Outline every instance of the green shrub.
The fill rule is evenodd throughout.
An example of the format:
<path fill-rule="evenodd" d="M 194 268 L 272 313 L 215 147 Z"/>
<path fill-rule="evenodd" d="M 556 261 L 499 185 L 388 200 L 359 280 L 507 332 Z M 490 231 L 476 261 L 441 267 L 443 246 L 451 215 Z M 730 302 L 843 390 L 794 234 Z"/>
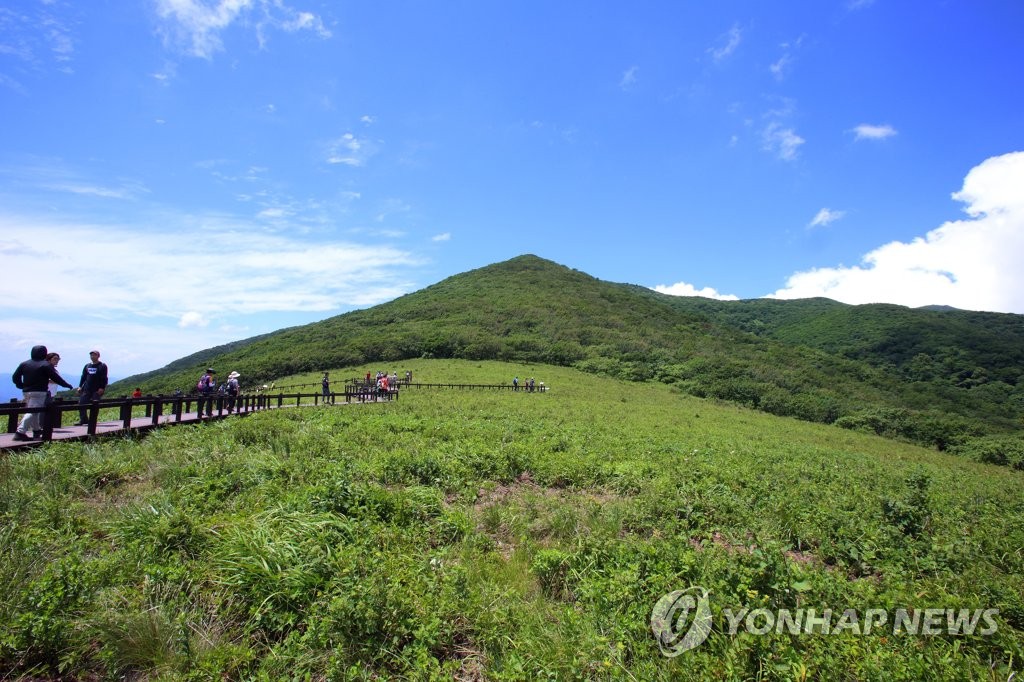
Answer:
<path fill-rule="evenodd" d="M 1004 436 L 991 436 L 968 439 L 954 448 L 955 453 L 980 462 L 1012 467 L 1017 470 L 1024 470 L 1024 438 L 1017 435 L 1006 435 Z"/>

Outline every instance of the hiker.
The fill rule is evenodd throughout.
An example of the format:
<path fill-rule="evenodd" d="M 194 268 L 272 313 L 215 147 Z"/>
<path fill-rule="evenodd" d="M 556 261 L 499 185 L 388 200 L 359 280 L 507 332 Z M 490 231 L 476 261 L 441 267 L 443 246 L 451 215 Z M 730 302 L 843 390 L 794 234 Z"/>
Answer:
<path fill-rule="evenodd" d="M 515 376 L 512 382 L 513 387 L 513 391 L 518 391 L 518 387 L 519 383 L 518 376 Z"/>
<path fill-rule="evenodd" d="M 31 349 L 30 359 L 19 364 L 12 376 L 12 380 L 16 387 L 22 390 L 26 408 L 40 408 L 45 406 L 48 390 L 48 383 L 51 379 L 56 384 L 69 389 L 75 388 L 60 376 L 54 365 L 47 361 L 47 347 L 38 344 Z M 16 441 L 28 441 L 37 436 L 36 432 L 41 430 L 42 421 L 38 412 L 31 412 L 24 415 L 12 438 Z"/>
<path fill-rule="evenodd" d="M 89 416 L 87 405 L 100 399 L 103 395 L 108 384 L 108 369 L 106 364 L 100 361 L 100 353 L 97 349 L 89 352 L 90 360 L 83 368 L 79 386 L 76 390 L 80 397 L 79 402 L 79 426 L 88 424 Z"/>
<path fill-rule="evenodd" d="M 51 377 L 48 383 L 48 397 L 46 403 L 47 405 L 53 402 L 53 400 L 56 396 L 59 385 L 54 382 Z M 56 369 L 57 366 L 61 358 L 59 354 L 55 352 L 51 352 L 46 355 L 46 360 Z"/>
<path fill-rule="evenodd" d="M 212 412 L 216 387 L 216 383 L 214 378 L 215 370 L 212 368 L 207 368 L 204 374 L 197 383 L 196 387 L 199 397 L 197 400 L 197 418 L 201 419 L 203 415 L 203 408 L 205 403 L 207 416 L 212 418 Z"/>
<path fill-rule="evenodd" d="M 229 414 L 233 413 L 236 405 L 236 401 L 240 393 L 240 387 L 238 379 L 241 375 L 236 371 L 232 371 L 228 376 L 228 380 L 226 383 L 226 394 L 228 397 L 228 412 Z"/>
<path fill-rule="evenodd" d="M 60 386 L 54 382 L 51 377 L 48 383 L 48 390 L 44 405 L 48 407 L 54 403 L 58 390 Z M 61 359 L 59 354 L 55 352 L 49 352 L 46 357 L 47 362 L 51 364 L 56 369 Z M 49 411 L 40 415 L 40 430 L 46 431 L 49 417 Z"/>
<path fill-rule="evenodd" d="M 330 396 L 330 386 L 329 373 L 324 371 L 323 377 L 321 383 L 323 402 L 326 405 L 328 401 Z"/>

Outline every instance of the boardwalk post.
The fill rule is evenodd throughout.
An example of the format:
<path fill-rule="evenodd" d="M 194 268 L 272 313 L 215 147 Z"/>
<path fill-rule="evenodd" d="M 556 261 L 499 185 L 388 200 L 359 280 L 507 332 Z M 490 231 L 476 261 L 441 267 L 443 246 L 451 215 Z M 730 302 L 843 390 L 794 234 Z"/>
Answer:
<path fill-rule="evenodd" d="M 14 433 L 17 429 L 19 421 L 18 418 L 18 413 L 12 411 L 8 416 L 8 422 L 7 433 Z M 18 399 L 12 398 L 9 403 L 13 406 L 17 405 L 20 401 Z"/>
<path fill-rule="evenodd" d="M 155 426 L 159 424 L 159 419 L 162 415 L 162 399 L 158 397 L 153 405 L 152 416 L 152 422 Z"/>
<path fill-rule="evenodd" d="M 44 418 L 44 422 L 42 439 L 44 442 L 52 440 L 52 435 L 54 426 L 60 419 L 60 407 L 57 401 L 51 401 L 46 407 L 46 412 L 42 415 Z"/>
<path fill-rule="evenodd" d="M 64 398 L 56 398 L 53 402 L 57 407 L 55 418 L 52 422 L 52 428 L 62 428 L 62 421 L 63 411 L 60 406 L 64 403 Z"/>
<path fill-rule="evenodd" d="M 128 430 L 131 426 L 131 422 L 133 413 L 134 399 L 129 398 L 126 403 L 122 403 L 120 410 L 120 415 L 123 426 L 124 429 Z"/>
<path fill-rule="evenodd" d="M 100 405 L 98 399 L 91 402 L 89 410 L 89 420 L 87 430 L 88 436 L 95 436 L 96 434 Z"/>
<path fill-rule="evenodd" d="M 183 399 L 177 396 L 174 400 L 174 413 L 176 422 L 181 422 L 182 417 Z"/>

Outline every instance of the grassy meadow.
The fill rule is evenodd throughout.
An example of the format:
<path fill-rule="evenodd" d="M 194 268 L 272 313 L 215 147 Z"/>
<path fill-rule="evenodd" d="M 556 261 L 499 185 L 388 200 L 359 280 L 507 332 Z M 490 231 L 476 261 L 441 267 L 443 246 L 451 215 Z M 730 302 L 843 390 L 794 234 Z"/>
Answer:
<path fill-rule="evenodd" d="M 396 403 L 289 408 L 197 426 L 163 428 L 142 439 L 54 445 L 0 459 L 0 679 L 155 679 L 758 680 L 1008 680 L 1020 673 L 1024 651 L 1024 473 L 840 428 L 781 417 L 690 396 L 664 384 L 623 382 L 563 367 L 462 360 L 414 360 L 380 369 L 413 370 L 416 381 L 496 383 L 532 376 L 552 389 L 546 393 L 406 389 Z M 759 609 L 999 609 L 994 634 L 915 636 L 886 630 L 821 634 L 726 632 L 724 610 Z M 714 625 L 706 642 L 675 657 L 664 657 L 651 630 L 651 610 L 662 595 L 695 586 L 708 590 Z M 368 366 L 330 370 L 333 381 L 364 374 Z M 313 373 L 278 380 L 279 385 L 317 381 Z"/>

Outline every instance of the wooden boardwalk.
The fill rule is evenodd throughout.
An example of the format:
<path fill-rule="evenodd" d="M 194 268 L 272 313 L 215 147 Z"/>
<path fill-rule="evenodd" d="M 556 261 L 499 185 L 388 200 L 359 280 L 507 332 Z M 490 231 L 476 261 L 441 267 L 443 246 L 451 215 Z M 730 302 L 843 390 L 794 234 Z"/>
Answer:
<path fill-rule="evenodd" d="M 21 416 L 26 412 L 23 402 L 15 400 L 8 404 L 0 404 L 0 424 L 6 421 L 6 431 L 0 434 L 0 452 L 36 447 L 47 442 L 83 441 L 104 437 L 122 437 L 160 427 L 187 424 L 195 424 L 285 407 L 313 407 L 325 404 L 322 392 L 307 393 L 246 394 L 236 397 L 234 413 L 228 411 L 230 397 L 213 395 L 213 416 L 202 417 L 193 409 L 199 396 L 152 396 L 136 399 L 127 398 L 103 399 L 86 406 L 90 416 L 90 425 L 69 425 L 79 418 L 79 406 L 76 401 L 57 401 L 48 407 L 34 409 L 46 413 L 49 423 L 55 425 L 38 438 L 27 441 L 15 440 L 14 435 Z M 399 388 L 379 396 L 362 381 L 346 382 L 344 391 L 329 394 L 330 405 L 368 404 L 397 400 L 401 392 L 414 388 L 422 389 L 471 390 L 497 390 L 512 393 L 543 393 L 547 390 L 542 383 L 535 391 L 522 386 L 515 388 L 510 384 L 401 383 Z M 100 419 L 101 415 L 108 417 L 120 411 L 118 419 Z"/>
<path fill-rule="evenodd" d="M 213 416 L 202 416 L 192 409 L 197 401 L 197 396 L 179 397 L 150 397 L 139 399 L 103 399 L 88 406 L 92 425 L 66 425 L 62 422 L 76 422 L 79 416 L 79 405 L 72 401 L 58 401 L 48 408 L 35 408 L 41 412 L 45 411 L 54 426 L 40 438 L 29 440 L 15 440 L 14 435 L 21 416 L 26 412 L 22 402 L 16 401 L 0 406 L 0 421 L 6 417 L 7 431 L 0 434 L 0 452 L 36 447 L 47 442 L 81 441 L 104 437 L 126 436 L 161 427 L 188 424 L 194 425 L 233 417 L 246 416 L 255 412 L 292 407 L 313 407 L 325 404 L 321 394 L 297 394 L 238 396 L 235 410 L 228 412 L 228 397 L 214 396 Z M 327 405 L 334 406 L 388 402 L 398 398 L 398 391 L 386 396 L 370 396 L 364 393 L 355 394 L 339 393 L 330 395 Z M 107 416 L 117 409 L 122 413 L 119 419 L 100 419 L 101 409 Z M 135 414 L 144 410 L 144 416 Z"/>
<path fill-rule="evenodd" d="M 53 428 L 51 441 L 70 441 L 87 440 L 93 437 L 98 437 L 116 435 L 125 435 L 129 432 L 140 432 L 157 427 L 180 424 L 193 424 L 225 418 L 233 415 L 214 416 L 207 419 L 200 419 L 196 412 L 182 414 L 182 418 L 179 422 L 174 414 L 160 416 L 155 423 L 152 417 L 143 416 L 131 418 L 129 429 L 125 429 L 123 420 L 105 421 L 96 421 L 95 436 L 90 436 L 88 425 L 77 426 L 73 425 Z M 44 442 L 39 439 L 28 441 L 15 441 L 13 433 L 1 433 L 0 438 L 0 449 L 16 449 L 37 446 Z"/>

